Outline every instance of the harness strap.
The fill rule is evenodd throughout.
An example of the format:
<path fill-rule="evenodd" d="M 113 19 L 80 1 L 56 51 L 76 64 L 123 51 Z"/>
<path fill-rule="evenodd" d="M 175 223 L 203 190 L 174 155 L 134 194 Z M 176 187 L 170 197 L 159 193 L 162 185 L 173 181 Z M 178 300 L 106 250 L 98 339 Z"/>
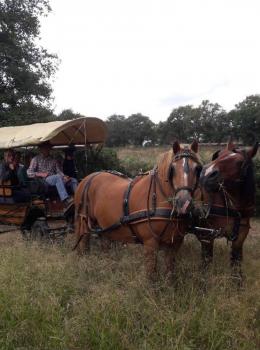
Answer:
<path fill-rule="evenodd" d="M 238 237 L 240 227 L 241 223 L 241 215 L 239 211 L 228 207 L 211 206 L 211 207 L 209 211 L 209 216 L 214 216 L 229 217 L 234 218 L 234 222 L 232 231 L 231 235 L 228 239 L 231 241 L 235 241 Z"/>
<path fill-rule="evenodd" d="M 76 213 L 75 211 L 75 215 L 77 216 L 79 211 L 81 210 L 83 204 L 87 205 L 86 204 L 86 201 L 84 201 L 84 198 L 87 192 L 88 195 L 88 190 L 90 186 L 91 183 L 95 177 L 101 173 L 102 172 L 95 172 L 97 173 L 93 173 L 90 178 L 86 182 L 82 192 L 80 203 L 78 209 Z"/>
<path fill-rule="evenodd" d="M 235 217 L 240 217 L 240 215 L 238 211 L 234 209 L 228 207 L 212 206 L 211 206 L 209 211 L 209 215 L 220 216 L 225 216 L 232 217 L 237 218 Z"/>
<path fill-rule="evenodd" d="M 159 208 L 154 211 L 153 210 L 149 210 L 149 211 L 145 210 L 138 212 L 130 214 L 131 215 L 121 217 L 119 221 L 108 227 L 103 229 L 101 228 L 91 228 L 91 231 L 94 233 L 100 234 L 115 230 L 116 229 L 123 225 L 127 225 L 135 223 L 139 221 L 147 219 L 149 217 L 153 219 L 162 218 L 167 219 L 171 222 L 171 216 L 172 210 L 168 208 Z"/>

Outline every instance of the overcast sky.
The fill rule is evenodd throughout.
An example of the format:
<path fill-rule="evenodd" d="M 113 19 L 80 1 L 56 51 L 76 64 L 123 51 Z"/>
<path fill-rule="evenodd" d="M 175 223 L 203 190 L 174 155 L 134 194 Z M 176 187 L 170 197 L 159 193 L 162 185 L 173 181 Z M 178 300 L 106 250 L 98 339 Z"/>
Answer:
<path fill-rule="evenodd" d="M 72 0 L 49 0 L 53 11 L 42 23 L 41 44 L 51 52 L 57 53 L 61 61 L 60 67 L 53 83 L 54 93 L 54 106 L 57 113 L 68 108 L 87 116 L 95 116 L 104 119 L 113 114 L 121 114 L 127 116 L 139 112 L 150 117 L 155 122 L 167 119 L 173 108 L 188 104 L 198 105 L 204 98 L 220 104 L 228 111 L 248 95 L 260 93 L 260 0 Z"/>

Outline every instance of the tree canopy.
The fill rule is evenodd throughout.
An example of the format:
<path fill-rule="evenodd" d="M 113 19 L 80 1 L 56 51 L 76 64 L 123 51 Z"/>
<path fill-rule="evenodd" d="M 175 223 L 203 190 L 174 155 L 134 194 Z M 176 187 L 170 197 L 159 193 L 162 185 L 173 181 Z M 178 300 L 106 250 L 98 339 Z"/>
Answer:
<path fill-rule="evenodd" d="M 195 107 L 191 105 L 182 106 L 173 109 L 166 121 L 162 121 L 155 125 L 149 118 L 139 114 L 135 114 L 128 117 L 115 115 L 108 118 L 107 123 L 109 131 L 108 146 L 141 145 L 146 140 L 150 140 L 155 144 L 168 144 L 177 139 L 182 142 L 189 143 L 196 138 L 200 142 L 204 142 L 208 143 L 213 142 L 225 142 L 230 136 L 234 136 L 238 141 L 248 144 L 260 139 L 260 95 L 252 95 L 236 105 L 234 110 L 227 112 L 217 103 L 213 103 L 207 100 L 203 100 L 199 106 Z"/>
<path fill-rule="evenodd" d="M 39 40 L 40 30 L 40 18 L 47 15 L 51 10 L 48 0 L 0 0 L 0 111 L 1 125 L 20 124 L 24 124 L 36 121 L 39 119 L 47 121 L 51 113 L 49 110 L 52 90 L 49 80 L 56 70 L 58 61 L 56 55 L 48 53 L 47 50 L 37 44 Z"/>

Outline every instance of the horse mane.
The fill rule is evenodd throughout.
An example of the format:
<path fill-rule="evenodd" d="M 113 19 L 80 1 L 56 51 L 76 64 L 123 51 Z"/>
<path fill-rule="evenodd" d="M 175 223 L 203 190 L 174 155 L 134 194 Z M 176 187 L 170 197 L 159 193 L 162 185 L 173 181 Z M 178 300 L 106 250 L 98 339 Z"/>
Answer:
<path fill-rule="evenodd" d="M 165 180 L 166 182 L 168 179 L 168 175 L 169 167 L 173 159 L 173 151 L 171 150 L 160 155 L 158 159 L 157 165 L 158 169 L 159 177 Z"/>

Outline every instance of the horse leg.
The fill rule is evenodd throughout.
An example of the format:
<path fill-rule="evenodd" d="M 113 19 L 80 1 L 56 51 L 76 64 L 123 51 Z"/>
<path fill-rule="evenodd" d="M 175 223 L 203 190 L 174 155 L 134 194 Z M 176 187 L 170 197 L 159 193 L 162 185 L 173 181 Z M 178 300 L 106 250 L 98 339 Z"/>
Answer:
<path fill-rule="evenodd" d="M 173 245 L 166 245 L 166 244 L 163 246 L 165 257 L 166 275 L 168 280 L 173 280 L 174 276 L 175 264 L 177 252 L 178 252 L 183 242 L 183 236 L 182 238 L 175 241 L 174 241 Z"/>
<path fill-rule="evenodd" d="M 107 238 L 103 236 L 102 238 L 101 236 L 101 248 L 102 252 L 107 253 L 111 250 L 111 246 L 112 244 L 111 240 L 110 240 Z"/>
<path fill-rule="evenodd" d="M 238 237 L 235 241 L 232 242 L 231 252 L 230 256 L 231 272 L 233 278 L 237 281 L 239 286 L 241 286 L 243 281 L 242 269 L 241 265 L 243 257 L 243 244 L 247 236 L 249 231 L 249 227 L 242 227 L 242 230 L 240 230 Z"/>
<path fill-rule="evenodd" d="M 207 269 L 212 262 L 213 260 L 213 256 L 214 240 L 207 240 L 209 241 L 204 240 L 200 240 L 201 246 L 201 252 L 202 268 L 203 270 L 207 270 Z"/>
<path fill-rule="evenodd" d="M 154 240 L 149 240 L 148 242 L 144 242 L 144 253 L 145 257 L 146 273 L 149 280 L 154 281 L 156 280 L 157 266 L 157 257 L 158 251 L 159 245 L 158 247 L 158 242 Z"/>

